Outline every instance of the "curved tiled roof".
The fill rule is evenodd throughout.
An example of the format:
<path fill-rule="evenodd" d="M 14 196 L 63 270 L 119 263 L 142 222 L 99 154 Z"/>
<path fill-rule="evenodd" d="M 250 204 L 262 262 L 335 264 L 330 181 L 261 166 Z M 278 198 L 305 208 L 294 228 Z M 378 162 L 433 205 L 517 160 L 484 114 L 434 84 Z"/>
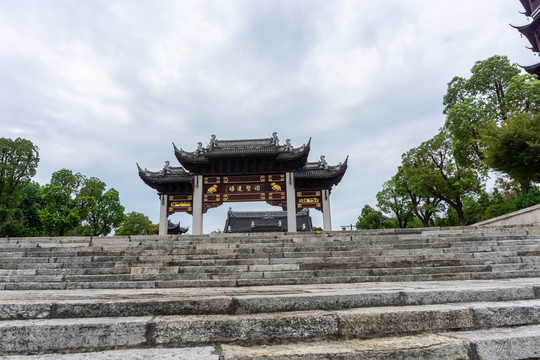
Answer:
<path fill-rule="evenodd" d="M 144 170 L 137 164 L 139 176 L 147 185 L 161 192 L 167 192 L 167 190 L 178 190 L 177 192 L 184 192 L 179 189 L 187 190 L 191 185 L 194 175 L 186 171 L 181 167 L 164 167 L 162 170 L 155 172 L 144 169 Z"/>
<path fill-rule="evenodd" d="M 335 166 L 325 166 L 318 162 L 312 162 L 308 163 L 301 169 L 295 172 L 295 185 L 300 188 L 302 187 L 307 188 L 315 187 L 330 188 L 335 185 L 338 185 L 347 170 L 348 164 L 348 156 L 343 164 L 341 163 Z"/>
<path fill-rule="evenodd" d="M 520 33 L 526 37 L 533 47 L 529 48 L 535 52 L 539 52 L 539 41 L 536 34 L 540 28 L 540 18 L 539 14 L 540 8 L 540 0 L 536 0 L 532 1 L 528 0 L 520 0 L 525 10 L 524 14 L 527 16 L 533 16 L 533 21 L 528 24 L 522 26 L 518 26 L 510 25 L 517 29 Z M 521 66 L 527 73 L 534 74 L 540 77 L 540 63 L 528 66 Z"/>
<path fill-rule="evenodd" d="M 304 166 L 310 151 L 310 139 L 308 143 L 296 148 L 291 145 L 288 139 L 285 144 L 279 145 L 279 140 L 275 137 L 257 139 L 235 140 L 218 140 L 213 135 L 210 143 L 204 147 L 200 141 L 196 150 L 190 152 L 178 148 L 173 144 L 176 158 L 182 165 L 191 172 L 204 174 L 217 173 L 257 172 L 278 171 L 294 171 Z"/>
<path fill-rule="evenodd" d="M 531 74 L 535 74 L 540 77 L 540 63 L 537 63 L 537 64 L 527 66 L 523 66 L 519 65 L 528 73 Z"/>
<path fill-rule="evenodd" d="M 532 14 L 532 11 L 531 6 L 529 0 L 520 0 L 525 10 L 524 15 L 529 16 L 533 15 Z"/>
<path fill-rule="evenodd" d="M 197 150 L 190 152 L 179 149 L 173 144 L 175 155 L 183 167 L 171 167 L 168 161 L 162 170 L 153 172 L 142 168 L 137 164 L 140 178 L 148 185 L 162 193 L 189 193 L 193 190 L 192 182 L 195 174 L 208 174 L 212 175 L 221 174 L 250 174 L 294 171 L 297 184 L 304 188 L 330 188 L 340 182 L 347 169 L 348 156 L 343 164 L 329 166 L 322 155 L 320 162 L 307 162 L 310 149 L 311 137 L 307 144 L 294 148 L 288 139 L 285 145 L 279 145 L 277 137 L 258 139 L 236 140 L 218 140 L 213 136 L 210 144 L 203 148 L 200 142 Z"/>
<path fill-rule="evenodd" d="M 533 21 L 528 24 L 522 26 L 518 26 L 510 25 L 515 28 L 521 33 L 528 39 L 532 46 L 532 50 L 536 52 L 540 51 L 539 50 L 538 43 L 535 34 L 535 32 L 539 29 L 540 25 L 540 16 L 537 16 Z"/>

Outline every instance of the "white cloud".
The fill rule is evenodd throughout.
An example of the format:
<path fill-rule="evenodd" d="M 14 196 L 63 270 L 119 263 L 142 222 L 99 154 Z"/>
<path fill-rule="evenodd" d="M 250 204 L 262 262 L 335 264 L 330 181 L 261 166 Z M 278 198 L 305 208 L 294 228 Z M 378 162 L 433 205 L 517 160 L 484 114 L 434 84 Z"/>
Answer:
<path fill-rule="evenodd" d="M 0 3 L 0 136 L 29 138 L 42 149 L 37 181 L 47 182 L 52 172 L 66 167 L 101 179 L 118 190 L 127 209 L 146 213 L 157 223 L 158 210 L 156 194 L 138 179 L 135 162 L 152 169 L 160 168 L 165 160 L 174 160 L 171 143 L 192 150 L 198 141 L 207 142 L 212 132 L 224 139 L 269 136 L 273 131 L 299 145 L 312 136 L 312 161 L 322 154 L 336 164 L 350 154 L 349 169 L 341 184 L 333 190 L 333 226 L 354 223 L 364 203 L 375 205 L 374 197 L 384 181 L 394 174 L 402 153 L 432 136 L 443 123 L 442 100 L 448 81 L 455 75 L 466 76 L 475 61 L 497 54 L 509 55 L 512 60 L 527 65 L 537 60 L 509 23 L 525 24 L 519 2 L 499 0 L 488 3 L 462 0 L 437 4 L 420 0 L 384 2 L 316 0 L 210 1 L 106 1 L 78 2 L 60 0 L 24 1 Z M 223 222 L 227 204 L 206 217 L 204 231 L 212 231 Z M 182 217 L 183 225 L 189 225 L 190 217 Z"/>

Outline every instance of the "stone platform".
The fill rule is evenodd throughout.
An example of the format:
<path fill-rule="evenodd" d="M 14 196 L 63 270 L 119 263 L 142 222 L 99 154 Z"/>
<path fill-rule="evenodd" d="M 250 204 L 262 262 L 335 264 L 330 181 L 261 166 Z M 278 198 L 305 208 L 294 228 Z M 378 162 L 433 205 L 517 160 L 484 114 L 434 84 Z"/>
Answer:
<path fill-rule="evenodd" d="M 0 357 L 8 359 L 343 359 L 523 359 L 540 357 L 540 229 L 536 226 L 513 227 L 425 229 L 246 236 L 211 236 L 96 238 L 0 239 Z"/>

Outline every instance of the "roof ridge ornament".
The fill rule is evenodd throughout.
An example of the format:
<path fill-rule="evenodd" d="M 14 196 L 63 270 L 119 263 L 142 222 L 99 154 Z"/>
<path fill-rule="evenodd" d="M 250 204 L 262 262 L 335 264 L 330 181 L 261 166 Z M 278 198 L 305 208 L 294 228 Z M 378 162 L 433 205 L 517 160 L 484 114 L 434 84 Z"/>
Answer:
<path fill-rule="evenodd" d="M 277 132 L 273 132 L 272 135 L 272 137 L 270 143 L 271 145 L 275 145 L 277 148 L 279 145 L 279 140 L 277 134 Z"/>
<path fill-rule="evenodd" d="M 164 176 L 167 174 L 171 174 L 172 172 L 170 165 L 170 161 L 166 160 L 165 163 L 165 164 L 162 170 L 160 170 L 158 174 L 163 177 Z"/>
<path fill-rule="evenodd" d="M 215 134 L 212 134 L 211 137 L 209 144 L 207 145 L 207 149 L 210 150 L 214 148 L 215 147 L 219 147 L 218 141 Z"/>
<path fill-rule="evenodd" d="M 202 145 L 202 142 L 198 142 L 197 144 L 197 148 L 195 152 L 193 152 L 197 155 L 200 155 L 204 153 L 205 151 L 205 150 Z"/>
<path fill-rule="evenodd" d="M 318 167 L 323 169 L 328 170 L 329 167 L 327 162 L 325 158 L 325 155 L 321 155 L 318 163 Z"/>
<path fill-rule="evenodd" d="M 292 151 L 293 147 L 291 144 L 291 140 L 290 139 L 286 139 L 286 145 L 285 143 L 283 150 L 284 148 L 284 151 L 288 152 Z"/>

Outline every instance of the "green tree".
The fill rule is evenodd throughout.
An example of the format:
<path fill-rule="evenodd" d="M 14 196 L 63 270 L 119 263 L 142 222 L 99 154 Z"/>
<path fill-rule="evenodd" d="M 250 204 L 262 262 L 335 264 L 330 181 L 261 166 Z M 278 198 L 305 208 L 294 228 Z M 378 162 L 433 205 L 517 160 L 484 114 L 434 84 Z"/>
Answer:
<path fill-rule="evenodd" d="M 374 229 L 383 228 L 382 223 L 382 214 L 368 205 L 365 205 L 361 212 L 361 216 L 360 216 L 356 225 L 357 228 L 366 229 Z"/>
<path fill-rule="evenodd" d="M 465 219 L 463 211 L 463 197 L 478 192 L 482 189 L 483 172 L 473 168 L 460 165 L 454 160 L 451 151 L 451 140 L 447 131 L 443 128 L 437 135 L 403 155 L 402 160 L 404 175 L 407 180 L 407 184 L 412 192 L 419 195 L 432 197 L 440 199 L 453 208 L 457 213 L 460 225 L 465 225 Z"/>
<path fill-rule="evenodd" d="M 495 170 L 506 173 L 519 182 L 522 194 L 527 194 L 531 188 L 531 183 L 540 181 L 540 114 L 533 115 L 524 113 L 518 113 L 513 115 L 508 121 L 500 126 L 493 124 L 485 127 L 482 133 L 486 147 L 484 151 L 485 161 L 489 166 Z"/>
<path fill-rule="evenodd" d="M 119 195 L 118 191 L 113 188 L 106 190 L 106 184 L 96 177 L 92 177 L 85 180 L 79 192 L 76 197 L 77 204 L 80 211 L 79 212 L 82 222 L 77 231 L 82 235 L 99 236 L 108 235 L 112 230 L 120 225 L 124 218 L 124 208 L 120 203 Z"/>
<path fill-rule="evenodd" d="M 397 191 L 408 196 L 410 200 L 410 209 L 421 222 L 423 227 L 429 227 L 432 216 L 441 210 L 440 204 L 442 200 L 434 197 L 428 194 L 418 194 L 411 190 L 410 185 L 409 187 L 403 170 L 403 166 L 399 166 L 397 174 L 393 178 L 397 187 Z"/>
<path fill-rule="evenodd" d="M 18 138 L 14 140 L 7 138 L 0 138 L 0 231 L 7 220 L 12 217 L 22 198 L 22 191 L 29 181 L 35 175 L 39 160 L 39 149 L 29 140 Z"/>
<path fill-rule="evenodd" d="M 494 56 L 485 60 L 476 62 L 472 69 L 470 78 L 455 77 L 448 85 L 448 89 L 443 101 L 445 107 L 444 112 L 447 116 L 445 127 L 450 131 L 452 142 L 452 147 L 456 162 L 462 166 L 473 167 L 483 167 L 482 144 L 480 134 L 481 129 L 487 124 L 494 123 L 499 124 L 507 120 L 511 107 L 518 105 L 516 94 L 521 90 L 532 90 L 530 88 L 513 85 L 513 97 L 507 97 L 507 92 L 513 79 L 520 71 L 516 64 L 511 64 L 506 56 Z"/>
<path fill-rule="evenodd" d="M 539 137 L 536 127 L 525 133 L 521 125 L 527 117 L 531 122 L 540 111 L 540 81 L 533 75 L 521 75 L 517 64 L 511 64 L 506 56 L 495 56 L 477 62 L 471 70 L 471 75 L 468 79 L 456 77 L 449 83 L 447 93 L 443 101 L 445 108 L 444 112 L 447 116 L 445 126 L 451 134 L 453 154 L 457 163 L 464 166 L 481 168 L 486 166 L 509 175 L 520 183 L 522 194 L 526 194 L 534 177 L 531 173 L 536 171 L 530 167 L 531 158 L 534 154 L 534 147 L 516 139 L 512 140 L 510 136 L 520 134 L 525 135 L 531 145 L 531 137 Z"/>
<path fill-rule="evenodd" d="M 43 209 L 39 210 L 39 217 L 43 225 L 44 234 L 51 236 L 63 236 L 68 234 L 68 232 L 74 230 L 80 224 L 81 220 L 80 211 L 76 197 L 84 181 L 84 176 L 79 173 L 73 174 L 72 170 L 62 169 L 52 174 L 51 182 L 41 188 L 41 194 L 44 205 Z"/>
<path fill-rule="evenodd" d="M 408 194 L 404 192 L 399 180 L 395 176 L 391 179 L 383 184 L 383 189 L 376 194 L 378 208 L 385 213 L 391 213 L 395 214 L 399 228 L 406 228 L 408 222 L 412 217 L 412 213 L 411 211 L 412 205 Z"/>
<path fill-rule="evenodd" d="M 28 182 L 22 191 L 21 200 L 15 211 L 14 215 L 11 219 L 7 220 L 4 226 L 0 232 L 0 236 L 15 237 L 32 237 L 42 235 L 42 225 L 39 216 L 39 211 L 43 206 L 43 202 L 40 193 L 40 185 L 36 182 Z"/>
<path fill-rule="evenodd" d="M 535 114 L 540 112 L 540 82 L 535 75 L 525 74 L 523 75 L 515 75 L 510 81 L 508 85 L 506 97 L 509 114 L 524 113 Z"/>
<path fill-rule="evenodd" d="M 115 235 L 142 235 L 153 234 L 153 226 L 151 221 L 148 217 L 143 214 L 138 212 L 132 211 L 126 215 L 124 219 L 118 228 L 115 232 Z"/>

